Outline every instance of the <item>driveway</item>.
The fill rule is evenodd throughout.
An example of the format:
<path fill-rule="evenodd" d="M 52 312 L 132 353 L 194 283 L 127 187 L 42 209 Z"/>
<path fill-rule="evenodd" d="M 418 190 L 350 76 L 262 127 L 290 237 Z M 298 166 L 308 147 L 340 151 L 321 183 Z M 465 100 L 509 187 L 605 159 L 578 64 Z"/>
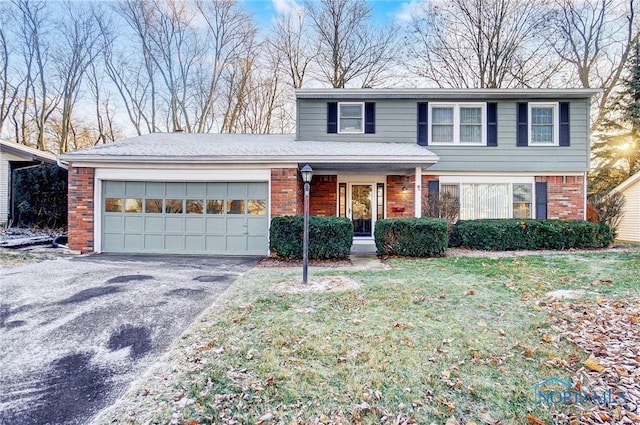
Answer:
<path fill-rule="evenodd" d="M 196 317 L 222 294 L 236 277 L 253 267 L 258 259 L 253 257 L 121 256 L 109 255 L 95 255 L 37 263 L 0 269 L 0 424 L 85 424 L 102 409 L 114 402 L 125 390 L 131 382 L 156 360 L 176 337 L 181 334 Z"/>

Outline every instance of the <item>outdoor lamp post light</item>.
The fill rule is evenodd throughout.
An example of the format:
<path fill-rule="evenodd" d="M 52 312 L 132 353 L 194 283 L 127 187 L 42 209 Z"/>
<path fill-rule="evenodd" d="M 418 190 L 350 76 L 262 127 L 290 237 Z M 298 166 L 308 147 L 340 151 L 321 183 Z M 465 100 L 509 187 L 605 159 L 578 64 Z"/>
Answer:
<path fill-rule="evenodd" d="M 307 284 L 308 268 L 308 259 L 309 237 L 309 200 L 310 184 L 313 174 L 313 170 L 309 164 L 305 164 L 301 170 L 302 179 L 304 183 L 304 214 L 303 237 L 303 284 Z"/>

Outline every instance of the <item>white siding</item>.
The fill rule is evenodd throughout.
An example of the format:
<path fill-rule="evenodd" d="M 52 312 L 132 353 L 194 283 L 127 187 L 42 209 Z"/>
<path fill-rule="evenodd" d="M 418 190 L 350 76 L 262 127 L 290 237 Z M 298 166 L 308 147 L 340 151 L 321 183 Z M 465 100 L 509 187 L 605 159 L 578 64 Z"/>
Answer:
<path fill-rule="evenodd" d="M 628 187 L 622 192 L 626 200 L 624 211 L 624 215 L 618 227 L 618 234 L 617 238 L 620 240 L 640 242 L 640 181 L 636 181 L 635 183 Z"/>
<path fill-rule="evenodd" d="M 5 225 L 8 219 L 9 205 L 9 193 L 10 171 L 9 162 L 3 153 L 0 157 L 0 225 Z"/>

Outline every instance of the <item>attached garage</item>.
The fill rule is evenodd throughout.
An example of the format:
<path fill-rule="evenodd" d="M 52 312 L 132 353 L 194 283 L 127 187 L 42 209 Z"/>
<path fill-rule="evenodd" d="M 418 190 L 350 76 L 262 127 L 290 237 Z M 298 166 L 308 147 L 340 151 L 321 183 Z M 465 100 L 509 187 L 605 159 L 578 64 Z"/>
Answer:
<path fill-rule="evenodd" d="M 104 180 L 102 184 L 101 209 L 101 252 L 207 254 L 244 255 L 264 255 L 268 250 L 268 182 L 208 182 L 126 181 Z"/>

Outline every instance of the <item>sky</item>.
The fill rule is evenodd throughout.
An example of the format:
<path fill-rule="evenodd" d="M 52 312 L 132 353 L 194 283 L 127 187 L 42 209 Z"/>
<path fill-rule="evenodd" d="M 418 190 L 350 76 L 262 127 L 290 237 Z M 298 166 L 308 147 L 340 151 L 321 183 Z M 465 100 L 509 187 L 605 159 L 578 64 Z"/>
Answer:
<path fill-rule="evenodd" d="M 375 21 L 380 22 L 387 22 L 395 20 L 409 20 L 410 16 L 410 11 L 420 0 L 401 1 L 403 0 L 368 0 L 372 7 L 373 16 Z M 240 3 L 244 3 L 247 9 L 254 14 L 261 26 L 268 25 L 277 9 L 289 8 L 295 5 L 295 0 L 240 0 Z"/>

